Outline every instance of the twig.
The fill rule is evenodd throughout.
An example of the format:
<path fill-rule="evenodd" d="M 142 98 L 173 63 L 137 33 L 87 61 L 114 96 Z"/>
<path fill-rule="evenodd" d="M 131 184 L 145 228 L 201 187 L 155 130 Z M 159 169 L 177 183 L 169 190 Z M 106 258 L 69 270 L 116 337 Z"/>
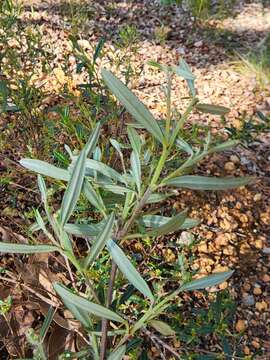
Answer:
<path fill-rule="evenodd" d="M 173 348 L 167 344 L 161 339 L 150 331 L 144 328 L 141 328 L 141 331 L 149 337 L 152 341 L 154 340 L 176 357 L 176 359 L 177 359 L 181 360 L 181 356 L 173 349 L 175 348 Z"/>

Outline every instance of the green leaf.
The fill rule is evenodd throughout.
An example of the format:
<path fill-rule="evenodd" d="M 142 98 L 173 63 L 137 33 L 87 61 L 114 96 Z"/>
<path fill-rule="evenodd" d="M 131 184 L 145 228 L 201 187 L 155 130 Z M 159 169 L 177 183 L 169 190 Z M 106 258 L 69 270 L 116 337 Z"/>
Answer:
<path fill-rule="evenodd" d="M 104 213 L 106 209 L 102 199 L 90 183 L 90 182 L 85 179 L 83 186 L 83 192 L 86 197 L 91 204 L 102 213 Z"/>
<path fill-rule="evenodd" d="M 238 140 L 230 140 L 223 143 L 217 145 L 209 149 L 208 153 L 220 152 L 231 148 L 239 144 L 241 142 Z"/>
<path fill-rule="evenodd" d="M 144 215 L 138 222 L 147 227 L 153 228 L 158 227 L 165 224 L 172 219 L 171 217 L 167 217 L 156 215 Z M 190 229 L 200 224 L 200 220 L 190 218 L 186 218 L 182 224 L 181 226 L 180 224 L 179 230 L 183 230 Z"/>
<path fill-rule="evenodd" d="M 185 176 L 177 177 L 169 180 L 164 184 L 182 188 L 186 188 L 196 190 L 223 190 L 230 189 L 246 185 L 250 183 L 255 178 L 251 177 L 229 177 L 225 178 L 197 176 L 195 175 L 189 175 Z"/>
<path fill-rule="evenodd" d="M 140 154 L 141 150 L 141 146 L 142 146 L 140 137 L 139 136 L 135 129 L 130 126 L 128 126 L 127 130 L 128 136 L 132 149 L 139 154 Z"/>
<path fill-rule="evenodd" d="M 90 267 L 103 249 L 107 242 L 111 236 L 115 218 L 113 213 L 111 213 L 106 220 L 104 227 L 99 234 L 95 240 L 89 252 L 89 253 L 85 259 L 84 264 L 85 268 L 86 268 Z"/>
<path fill-rule="evenodd" d="M 51 245 L 38 245 L 18 244 L 0 242 L 0 252 L 7 253 L 19 253 L 26 254 L 45 253 L 59 251 L 59 248 L 55 246 Z"/>
<path fill-rule="evenodd" d="M 231 270 L 229 271 L 217 273 L 195 280 L 192 281 L 180 287 L 181 291 L 191 291 L 203 289 L 217 285 L 224 282 L 225 281 L 229 278 L 231 277 L 234 272 L 235 271 Z"/>
<path fill-rule="evenodd" d="M 141 167 L 139 155 L 136 151 L 133 151 L 131 154 L 131 158 L 130 158 L 132 174 L 133 174 L 136 185 L 139 194 L 141 190 Z"/>
<path fill-rule="evenodd" d="M 93 170 L 99 172 L 105 176 L 106 176 L 118 182 L 118 181 L 124 183 L 126 186 L 126 179 L 120 174 L 115 170 L 102 162 L 91 159 L 87 159 L 86 162 L 86 175 L 91 176 L 93 175 Z"/>
<path fill-rule="evenodd" d="M 47 190 L 45 182 L 43 178 L 39 173 L 38 176 L 38 184 L 39 190 L 41 194 L 42 201 L 45 205 L 47 202 Z"/>
<path fill-rule="evenodd" d="M 105 185 L 105 184 L 101 186 L 106 190 L 111 192 L 115 194 L 118 194 L 123 195 L 127 193 L 131 193 L 134 192 L 133 190 L 122 186 L 116 185 L 109 185 L 111 184 Z"/>
<path fill-rule="evenodd" d="M 41 342 L 43 342 L 48 331 L 52 321 L 55 313 L 57 311 L 51 306 L 50 306 L 48 311 L 44 319 L 42 326 L 40 330 L 40 336 Z"/>
<path fill-rule="evenodd" d="M 184 77 L 187 82 L 191 94 L 194 98 L 196 95 L 195 82 L 195 78 L 186 62 L 185 61 L 184 59 L 180 59 L 179 64 L 177 68 L 179 72 L 178 75 Z M 193 80 L 192 78 L 193 75 Z"/>
<path fill-rule="evenodd" d="M 226 107 L 217 105 L 207 104 L 202 104 L 200 103 L 196 105 L 196 109 L 201 112 L 205 113 L 209 113 L 211 114 L 223 116 L 230 112 L 230 109 Z"/>
<path fill-rule="evenodd" d="M 166 323 L 162 321 L 156 320 L 151 320 L 149 323 L 149 325 L 153 327 L 154 329 L 160 333 L 165 336 L 171 336 L 175 334 L 175 331 Z"/>
<path fill-rule="evenodd" d="M 70 310 L 73 315 L 86 329 L 90 329 L 92 328 L 92 324 L 88 312 L 82 309 L 77 307 L 75 304 L 70 302 L 65 298 L 65 301 L 62 297 L 62 301 L 69 311 Z"/>
<path fill-rule="evenodd" d="M 130 114 L 142 125 L 158 140 L 162 143 L 164 139 L 162 132 L 157 122 L 153 116 L 143 103 L 124 85 L 122 81 L 115 77 L 110 71 L 103 69 L 102 74 L 103 79 L 106 84 L 112 92 L 125 107 Z"/>
<path fill-rule="evenodd" d="M 183 224 L 186 218 L 187 214 L 187 209 L 185 209 L 185 210 L 173 217 L 168 221 L 166 223 L 147 232 L 146 231 L 146 236 L 159 236 L 164 235 L 169 233 L 174 232 L 180 229 L 180 228 Z"/>
<path fill-rule="evenodd" d="M 66 225 L 65 223 L 64 230 L 68 233 L 77 236 L 88 237 L 97 236 L 101 230 L 101 228 L 102 228 L 100 224 L 75 224 L 67 223 Z"/>
<path fill-rule="evenodd" d="M 172 195 L 167 194 L 157 193 L 152 193 L 149 197 L 146 203 L 148 204 L 157 203 L 161 202 L 165 200 Z"/>
<path fill-rule="evenodd" d="M 100 135 L 100 131 L 101 127 L 100 123 L 97 123 L 97 124 L 94 130 L 90 136 L 89 139 L 84 148 L 85 154 L 86 152 L 86 157 L 87 157 L 92 154 L 92 153 L 95 149 L 98 139 Z"/>
<path fill-rule="evenodd" d="M 141 293 L 147 297 L 152 301 L 154 301 L 154 298 L 152 293 L 146 282 L 132 264 L 126 256 L 122 250 L 115 242 L 110 239 L 107 243 L 107 247 L 111 255 L 113 260 L 118 266 L 121 271 L 124 275 L 136 289 L 138 289 Z"/>
<path fill-rule="evenodd" d="M 77 295 L 64 286 L 58 283 L 54 283 L 53 285 L 54 289 L 59 295 L 63 300 L 75 305 L 76 307 L 85 311 L 89 313 L 91 313 L 98 317 L 103 318 L 122 323 L 126 321 L 125 320 L 119 316 L 119 315 L 112 311 L 102 306 L 89 301 L 85 298 Z"/>
<path fill-rule="evenodd" d="M 108 358 L 106 359 L 109 360 L 122 360 L 126 352 L 126 345 L 123 345 L 119 347 L 111 353 L 110 354 Z"/>
<path fill-rule="evenodd" d="M 76 160 L 75 165 L 72 171 L 70 180 L 69 182 L 62 201 L 61 210 L 61 224 L 62 226 L 67 222 L 71 215 L 75 207 L 77 202 L 80 195 L 84 180 L 85 171 L 86 163 L 86 154 L 85 150 L 82 150 L 79 156 Z"/>
<path fill-rule="evenodd" d="M 25 158 L 20 160 L 20 164 L 24 167 L 30 170 L 35 172 L 55 179 L 67 181 L 70 179 L 70 175 L 68 171 L 64 169 L 60 168 L 58 168 L 55 166 L 43 161 L 34 159 Z"/>

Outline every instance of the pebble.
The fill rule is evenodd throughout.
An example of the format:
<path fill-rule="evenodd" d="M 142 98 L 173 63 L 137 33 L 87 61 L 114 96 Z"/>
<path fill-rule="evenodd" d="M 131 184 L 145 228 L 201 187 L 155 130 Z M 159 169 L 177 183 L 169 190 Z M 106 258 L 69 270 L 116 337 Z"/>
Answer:
<path fill-rule="evenodd" d="M 267 310 L 268 305 L 267 304 L 265 301 L 260 301 L 262 302 L 256 302 L 256 305 L 255 306 L 258 311 L 262 311 Z"/>
<path fill-rule="evenodd" d="M 261 278 L 262 281 L 266 283 L 269 283 L 270 281 L 270 275 L 266 274 L 264 274 Z"/>
<path fill-rule="evenodd" d="M 255 340 L 254 339 L 251 343 L 254 348 L 259 349 L 260 348 L 260 344 L 259 341 Z"/>
<path fill-rule="evenodd" d="M 237 332 L 241 332 L 245 331 L 246 327 L 245 320 L 238 320 L 235 327 Z"/>
<path fill-rule="evenodd" d="M 194 43 L 194 46 L 197 47 L 202 47 L 203 43 L 203 41 L 198 41 Z"/>
<path fill-rule="evenodd" d="M 249 355 L 250 353 L 250 348 L 249 350 L 248 346 L 244 346 L 243 351 L 245 355 Z"/>
<path fill-rule="evenodd" d="M 254 296 L 253 295 L 245 294 L 243 297 L 243 304 L 246 306 L 254 306 L 255 302 Z"/>
<path fill-rule="evenodd" d="M 253 290 L 253 294 L 255 295 L 259 295 L 263 292 L 262 291 L 260 287 L 255 287 Z"/>
<path fill-rule="evenodd" d="M 270 255 L 270 247 L 264 247 L 262 251 L 264 254 L 269 255 Z"/>
<path fill-rule="evenodd" d="M 254 195 L 253 200 L 256 202 L 260 201 L 262 198 L 262 194 L 260 193 L 258 193 Z"/>
<path fill-rule="evenodd" d="M 262 249 L 263 247 L 263 243 L 262 239 L 257 239 L 255 242 L 255 247 L 258 249 Z"/>
<path fill-rule="evenodd" d="M 231 171 L 235 170 L 235 164 L 232 162 L 226 162 L 224 166 L 225 170 L 227 171 Z"/>

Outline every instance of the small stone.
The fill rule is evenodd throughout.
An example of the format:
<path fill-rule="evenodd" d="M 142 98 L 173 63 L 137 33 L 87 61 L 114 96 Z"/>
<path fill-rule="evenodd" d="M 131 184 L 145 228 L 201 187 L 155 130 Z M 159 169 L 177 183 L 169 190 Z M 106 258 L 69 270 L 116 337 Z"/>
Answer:
<path fill-rule="evenodd" d="M 203 43 L 203 41 L 198 41 L 194 43 L 194 46 L 197 47 L 202 47 Z"/>
<path fill-rule="evenodd" d="M 262 311 L 267 310 L 268 305 L 266 305 L 268 304 L 264 301 L 260 302 L 256 302 L 256 305 L 255 306 L 258 311 Z"/>
<path fill-rule="evenodd" d="M 235 327 L 237 332 L 241 332 L 245 331 L 246 327 L 245 320 L 238 320 Z"/>
<path fill-rule="evenodd" d="M 254 296 L 253 295 L 245 294 L 243 297 L 243 304 L 246 306 L 254 306 L 255 302 Z"/>
<path fill-rule="evenodd" d="M 223 290 L 227 288 L 228 287 L 228 283 L 226 281 L 220 284 L 219 285 L 219 289 Z"/>
<path fill-rule="evenodd" d="M 215 244 L 218 246 L 223 246 L 227 245 L 229 240 L 226 232 L 225 234 L 221 233 L 223 234 L 219 234 L 215 240 Z"/>
<path fill-rule="evenodd" d="M 263 243 L 262 239 L 257 239 L 255 242 L 255 247 L 258 249 L 262 249 L 263 247 Z"/>
<path fill-rule="evenodd" d="M 258 193 L 254 195 L 253 200 L 256 202 L 260 201 L 262 198 L 262 194 Z"/>
<path fill-rule="evenodd" d="M 270 281 L 270 275 L 266 274 L 264 274 L 261 278 L 262 281 L 266 283 L 269 283 Z"/>
<path fill-rule="evenodd" d="M 260 348 L 260 344 L 259 341 L 255 340 L 254 339 L 251 343 L 254 348 L 259 349 Z"/>
<path fill-rule="evenodd" d="M 235 170 L 235 164 L 232 162 L 226 162 L 224 166 L 225 170 L 227 171 L 231 171 Z"/>
<path fill-rule="evenodd" d="M 249 350 L 248 346 L 244 346 L 243 351 L 245 355 L 250 355 L 250 348 Z"/>
<path fill-rule="evenodd" d="M 198 245 L 198 251 L 200 252 L 207 253 L 208 251 L 207 244 L 206 243 L 202 243 Z"/>
<path fill-rule="evenodd" d="M 264 254 L 269 255 L 270 255 L 270 247 L 264 247 L 262 251 L 263 251 Z"/>
<path fill-rule="evenodd" d="M 263 292 L 262 291 L 260 287 L 255 287 L 253 291 L 253 294 L 255 295 L 259 295 Z"/>
<path fill-rule="evenodd" d="M 239 160 L 238 156 L 235 155 L 231 155 L 230 158 L 231 162 L 235 163 L 233 164 L 238 164 L 240 162 L 240 158 Z"/>
<path fill-rule="evenodd" d="M 181 54 L 179 55 L 184 55 L 186 51 L 185 50 L 183 47 L 180 47 L 176 49 L 177 53 Z"/>
<path fill-rule="evenodd" d="M 248 292 L 251 288 L 251 285 L 247 282 L 246 281 L 243 285 L 243 289 Z"/>

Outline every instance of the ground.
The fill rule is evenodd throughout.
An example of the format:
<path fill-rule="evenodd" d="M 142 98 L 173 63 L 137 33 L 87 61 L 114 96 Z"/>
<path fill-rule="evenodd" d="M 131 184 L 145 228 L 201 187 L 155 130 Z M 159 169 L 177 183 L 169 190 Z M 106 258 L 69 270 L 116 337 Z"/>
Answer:
<path fill-rule="evenodd" d="M 80 44 L 91 57 L 92 47 L 102 36 L 106 37 L 105 49 L 112 52 L 115 60 L 122 56 L 122 49 L 115 50 L 114 46 L 119 37 L 119 28 L 128 25 L 136 27 L 139 39 L 131 59 L 134 76 L 130 85 L 135 92 L 158 118 L 165 108 L 161 86 L 164 82 L 163 75 L 149 66 L 148 61 L 153 60 L 166 64 L 176 64 L 181 56 L 188 63 L 196 76 L 196 83 L 200 99 L 205 102 L 223 105 L 231 109 L 225 124 L 215 116 L 191 115 L 190 123 L 210 126 L 213 136 L 229 137 L 224 127 L 241 128 L 241 117 L 250 118 L 259 110 L 266 114 L 270 112 L 270 85 L 260 86 L 253 74 L 240 72 L 236 64 L 237 56 L 255 48 L 263 41 L 270 30 L 270 7 L 264 7 L 258 2 L 238 2 L 233 13 L 220 19 L 202 21 L 191 18 L 184 12 L 175 7 L 162 8 L 157 1 L 100 1 L 93 4 L 83 2 L 87 8 L 85 20 L 79 19 L 75 5 L 71 14 L 68 2 L 23 1 L 25 7 L 21 20 L 31 27 L 38 27 L 42 33 L 41 43 L 48 48 L 51 55 L 50 64 L 54 71 L 43 76 L 38 69 L 35 85 L 45 86 L 50 93 L 41 105 L 45 108 L 64 103 L 61 93 L 62 85 L 69 83 L 76 97 L 76 86 L 83 80 L 83 75 L 75 74 L 75 61 L 68 38 L 72 25 L 81 37 Z M 213 156 L 200 164 L 194 171 L 198 174 L 220 176 L 251 175 L 256 177 L 252 185 L 229 192 L 215 193 L 183 191 L 164 204 L 163 213 L 171 207 L 182 209 L 189 205 L 193 217 L 201 219 L 201 224 L 193 232 L 198 242 L 193 251 L 195 258 L 191 268 L 198 270 L 200 275 L 230 268 L 236 269 L 232 279 L 213 290 L 227 289 L 237 305 L 230 331 L 236 334 L 232 351 L 240 346 L 245 356 L 254 355 L 258 359 L 270 359 L 269 329 L 270 321 L 270 270 L 269 266 L 270 254 L 269 232 L 270 218 L 269 196 L 270 152 L 269 136 L 261 133 L 259 140 Z M 3 358 L 14 358 L 22 353 L 18 349 L 24 341 L 23 335 L 27 327 L 36 327 L 39 320 L 46 312 L 49 303 L 56 304 L 55 295 L 47 296 L 46 290 L 51 291 L 51 281 L 62 276 L 49 269 L 49 262 L 54 263 L 52 269 L 56 270 L 57 259 L 49 259 L 45 256 L 28 258 L 12 255 L 0 257 L 1 267 L 8 269 L 8 282 L 0 276 L 0 298 L 13 297 L 13 309 L 8 322 L 0 318 Z M 32 208 L 40 203 L 33 176 L 22 170 L 17 161 L 28 152 L 25 141 L 15 123 L 17 114 L 0 118 L 0 125 L 4 132 L 11 131 L 6 124 L 14 122 L 9 142 L 1 140 L 2 152 L 0 157 L 0 208 L 0 236 L 3 241 L 15 240 L 24 243 L 28 234 L 26 229 L 32 222 L 27 216 Z M 73 324 L 61 313 L 55 321 L 57 323 L 50 340 L 51 349 L 60 345 L 55 339 L 59 336 L 68 344 L 68 330 Z M 152 250 L 168 264 L 175 262 L 177 251 L 175 244 L 176 236 L 166 242 L 162 241 Z M 186 103 L 185 97 L 186 91 L 184 82 L 175 78 L 173 82 L 173 104 L 181 109 Z M 213 337 L 197 350 L 203 354 L 219 353 L 221 349 Z M 128 248 L 138 256 L 142 251 L 133 241 Z M 116 63 L 105 58 L 102 65 L 116 69 Z M 61 69 L 62 64 L 67 64 L 69 71 L 68 80 Z M 117 71 L 128 64 L 127 54 Z M 184 305 L 183 312 L 188 312 L 190 306 Z M 175 343 L 173 347 L 181 349 L 181 343 Z M 203 296 L 198 301 L 205 306 Z M 151 357 L 156 358 L 154 347 Z"/>

